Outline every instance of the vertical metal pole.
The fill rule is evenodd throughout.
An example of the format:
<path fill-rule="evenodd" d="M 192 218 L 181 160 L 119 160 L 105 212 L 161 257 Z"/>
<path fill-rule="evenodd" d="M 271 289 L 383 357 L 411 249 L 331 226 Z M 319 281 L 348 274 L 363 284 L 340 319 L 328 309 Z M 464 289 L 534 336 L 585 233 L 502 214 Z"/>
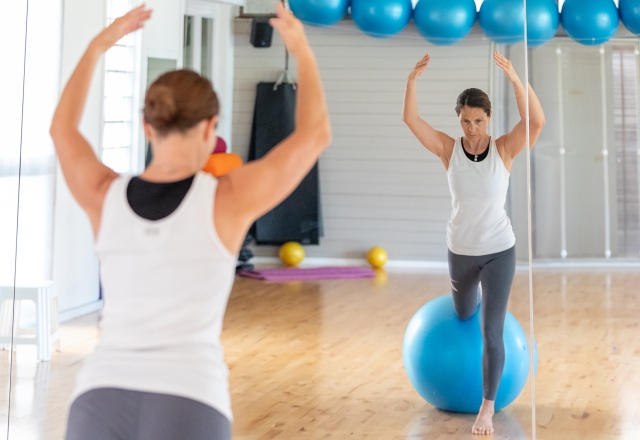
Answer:
<path fill-rule="evenodd" d="M 636 47 L 634 51 L 636 58 L 635 60 L 636 64 L 636 81 L 635 85 L 636 89 L 636 132 L 637 154 L 637 163 L 638 199 L 640 202 L 640 56 L 640 41 L 636 43 Z"/>
<path fill-rule="evenodd" d="M 497 102 L 496 95 L 498 88 L 496 85 L 495 70 L 495 64 L 492 60 L 493 60 L 493 55 L 496 50 L 495 42 L 491 41 L 490 46 L 489 63 L 489 92 L 490 100 L 493 104 Z M 491 136 L 497 136 L 495 125 L 495 121 L 493 117 L 490 120 L 489 130 Z"/>
<path fill-rule="evenodd" d="M 603 180 L 604 200 L 605 256 L 608 260 L 611 256 L 610 217 L 610 207 L 608 157 L 609 153 L 608 146 L 607 101 L 606 94 L 607 90 L 606 77 L 606 54 L 605 47 L 601 46 L 599 50 L 600 56 L 601 78 L 602 122 L 602 148 L 603 170 Z"/>
<path fill-rule="evenodd" d="M 528 51 L 527 24 L 526 14 L 527 8 L 527 1 L 523 0 L 524 8 L 524 51 L 525 77 L 524 84 L 526 92 L 525 97 L 525 101 L 526 153 L 527 181 L 527 202 L 528 212 L 527 216 L 528 228 L 528 252 L 529 274 L 529 294 L 530 316 L 530 330 L 529 334 L 530 364 L 531 390 L 532 420 L 532 439 L 536 440 L 536 411 L 534 361 L 534 346 L 535 342 L 534 331 L 534 314 L 533 291 L 532 242 L 532 212 L 531 189 L 531 162 L 530 139 L 530 129 L 529 124 L 530 120 L 529 101 L 529 74 Z"/>
<path fill-rule="evenodd" d="M 560 169 L 560 224 L 561 246 L 561 258 L 566 260 L 567 254 L 567 231 L 566 208 L 566 167 L 565 160 L 566 154 L 565 143 L 564 120 L 563 83 L 562 52 L 560 45 L 556 48 L 557 60 L 558 94 L 559 147 Z"/>

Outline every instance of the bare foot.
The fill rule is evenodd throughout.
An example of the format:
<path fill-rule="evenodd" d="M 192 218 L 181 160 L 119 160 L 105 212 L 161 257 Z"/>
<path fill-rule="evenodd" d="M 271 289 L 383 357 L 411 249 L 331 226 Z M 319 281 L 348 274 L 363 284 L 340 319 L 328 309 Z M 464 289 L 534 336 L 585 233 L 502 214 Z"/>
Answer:
<path fill-rule="evenodd" d="M 482 404 L 475 423 L 472 429 L 472 434 L 477 435 L 488 435 L 494 433 L 492 418 L 494 414 L 494 401 L 484 399 Z"/>

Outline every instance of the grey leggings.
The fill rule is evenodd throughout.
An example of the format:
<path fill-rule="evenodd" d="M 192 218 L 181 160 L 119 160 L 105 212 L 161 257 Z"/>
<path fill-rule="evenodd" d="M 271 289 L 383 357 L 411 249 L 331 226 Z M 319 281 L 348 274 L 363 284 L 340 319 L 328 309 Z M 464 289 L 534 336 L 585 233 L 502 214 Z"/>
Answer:
<path fill-rule="evenodd" d="M 482 359 L 483 381 L 483 397 L 488 400 L 495 401 L 505 361 L 505 354 L 503 338 L 503 330 L 509 296 L 515 272 L 515 246 L 502 252 L 480 256 L 465 256 L 448 252 L 449 269 L 452 287 L 452 294 L 457 315 L 460 319 L 465 320 L 472 316 L 478 309 L 478 304 L 481 303 L 481 316 L 483 340 L 484 346 Z M 480 282 L 482 287 L 482 295 L 478 287 Z"/>
<path fill-rule="evenodd" d="M 86 392 L 74 400 L 70 409 L 66 436 L 67 440 L 231 440 L 231 426 L 229 420 L 216 410 L 208 405 L 184 397 L 113 388 L 101 388 Z"/>

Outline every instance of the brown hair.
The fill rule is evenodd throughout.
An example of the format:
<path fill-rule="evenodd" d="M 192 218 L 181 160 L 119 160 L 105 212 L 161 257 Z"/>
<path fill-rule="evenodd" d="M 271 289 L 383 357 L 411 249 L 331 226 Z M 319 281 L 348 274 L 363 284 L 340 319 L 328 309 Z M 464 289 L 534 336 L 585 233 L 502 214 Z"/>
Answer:
<path fill-rule="evenodd" d="M 460 116 L 461 110 L 465 106 L 476 108 L 481 108 L 486 113 L 488 117 L 491 117 L 491 102 L 487 94 L 482 90 L 475 88 L 470 88 L 465 90 L 458 96 L 455 110 L 458 116 Z"/>
<path fill-rule="evenodd" d="M 161 75 L 147 90 L 143 112 L 144 120 L 152 126 L 162 136 L 174 131 L 185 132 L 203 120 L 212 118 L 218 114 L 219 108 L 218 100 L 210 81 L 197 73 L 189 70 L 176 70 Z"/>

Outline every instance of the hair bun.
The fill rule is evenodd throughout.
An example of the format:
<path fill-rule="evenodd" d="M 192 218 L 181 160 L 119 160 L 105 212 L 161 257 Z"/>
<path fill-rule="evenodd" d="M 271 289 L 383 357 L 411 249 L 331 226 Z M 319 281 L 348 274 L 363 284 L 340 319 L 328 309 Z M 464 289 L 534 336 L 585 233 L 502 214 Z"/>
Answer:
<path fill-rule="evenodd" d="M 161 75 L 150 86 L 145 97 L 144 120 L 154 128 L 158 134 L 163 135 L 176 131 L 184 133 L 205 119 L 209 119 L 218 114 L 219 107 L 216 95 L 209 80 L 190 70 L 177 70 L 167 72 Z"/>
<path fill-rule="evenodd" d="M 178 113 L 178 109 L 174 98 L 172 89 L 164 85 L 157 85 L 149 89 L 145 100 L 144 117 L 147 122 L 161 131 L 171 126 Z"/>

